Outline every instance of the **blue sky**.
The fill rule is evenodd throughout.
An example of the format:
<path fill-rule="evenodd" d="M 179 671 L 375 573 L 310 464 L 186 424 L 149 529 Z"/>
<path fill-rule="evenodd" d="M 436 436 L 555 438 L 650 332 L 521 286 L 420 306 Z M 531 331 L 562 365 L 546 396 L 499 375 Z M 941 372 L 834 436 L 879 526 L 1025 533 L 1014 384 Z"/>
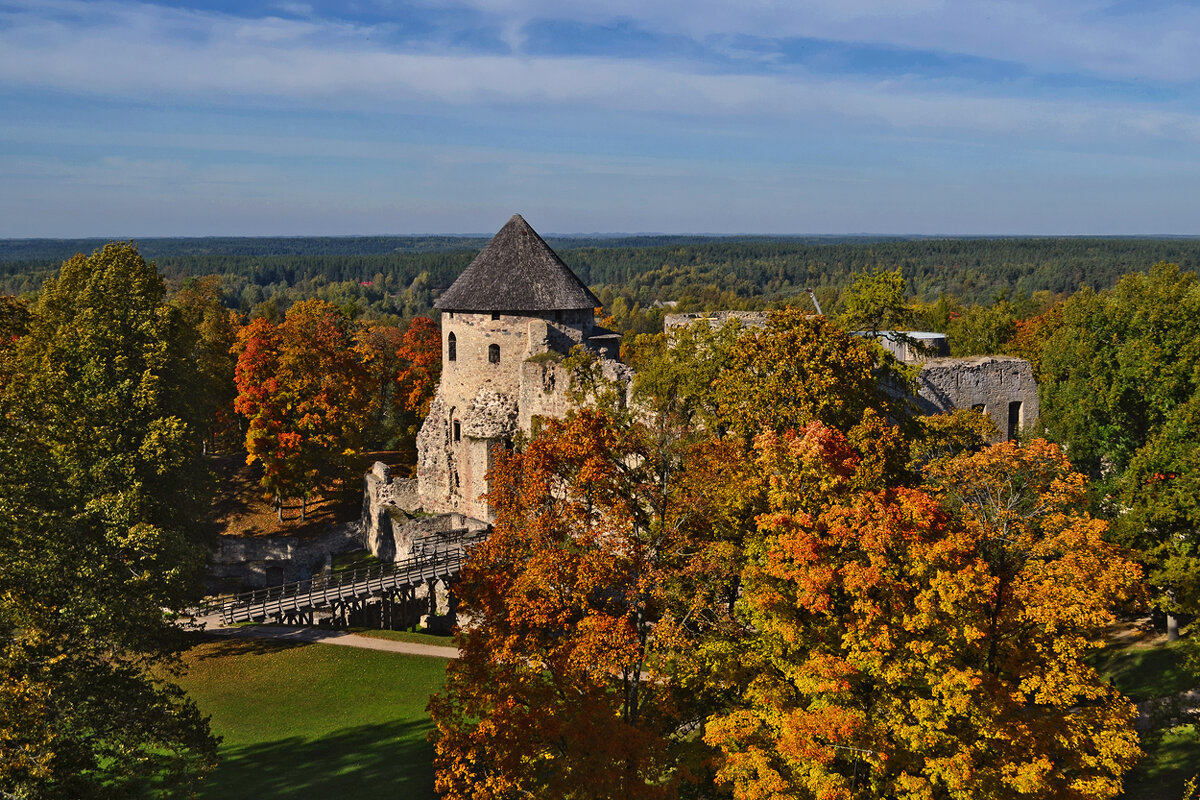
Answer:
<path fill-rule="evenodd" d="M 543 233 L 605 232 L 1023 234 L 1200 234 L 1200 6 L 1193 2 L 1060 0 L 522 0 L 288 2 L 72 0 L 0 0 L 0 237 L 491 233 L 518 211 Z"/>

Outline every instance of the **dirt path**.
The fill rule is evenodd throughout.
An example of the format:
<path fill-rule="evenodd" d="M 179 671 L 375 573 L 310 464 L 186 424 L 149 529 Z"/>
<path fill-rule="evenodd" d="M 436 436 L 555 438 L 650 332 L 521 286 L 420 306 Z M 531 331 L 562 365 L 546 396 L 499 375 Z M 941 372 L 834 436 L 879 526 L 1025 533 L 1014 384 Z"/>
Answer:
<path fill-rule="evenodd" d="M 196 617 L 196 622 L 202 624 L 205 634 L 230 638 L 260 638 L 294 642 L 317 643 L 423 656 L 450 659 L 457 658 L 459 654 L 458 648 L 369 637 L 340 631 L 298 626 L 270 625 L 257 625 L 233 627 L 225 627 L 217 615 Z"/>

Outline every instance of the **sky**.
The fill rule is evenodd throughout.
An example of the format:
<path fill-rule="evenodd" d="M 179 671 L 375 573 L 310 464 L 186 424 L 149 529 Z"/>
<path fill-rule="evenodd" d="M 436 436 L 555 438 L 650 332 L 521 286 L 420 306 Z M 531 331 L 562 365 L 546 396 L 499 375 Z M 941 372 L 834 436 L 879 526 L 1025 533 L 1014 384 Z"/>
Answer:
<path fill-rule="evenodd" d="M 600 233 L 1057 235 L 1200 234 L 1200 3 L 1152 0 L 528 0 L 261 2 L 254 0 L 0 0 L 0 238 L 492 233 L 518 212 L 543 234 Z"/>

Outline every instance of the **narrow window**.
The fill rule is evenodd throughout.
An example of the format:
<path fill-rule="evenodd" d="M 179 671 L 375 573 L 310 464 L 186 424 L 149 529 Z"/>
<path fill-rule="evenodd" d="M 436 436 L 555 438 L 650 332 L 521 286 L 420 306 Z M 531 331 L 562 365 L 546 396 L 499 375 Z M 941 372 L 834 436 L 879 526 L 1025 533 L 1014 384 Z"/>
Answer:
<path fill-rule="evenodd" d="M 460 421 L 454 419 L 453 424 L 453 438 L 454 442 L 459 442 L 461 439 L 461 428 Z"/>
<path fill-rule="evenodd" d="M 1021 423 L 1022 401 L 1013 401 L 1008 404 L 1008 423 L 1007 438 L 1010 440 L 1016 439 L 1020 428 Z"/>
<path fill-rule="evenodd" d="M 489 362 L 497 364 L 500 363 L 500 348 L 498 344 L 491 344 L 488 348 L 488 358 Z"/>
<path fill-rule="evenodd" d="M 986 408 L 984 404 L 974 404 L 971 410 L 975 412 L 982 413 L 986 413 Z"/>
<path fill-rule="evenodd" d="M 452 332 L 448 335 L 447 354 L 447 360 L 452 362 L 456 360 L 456 335 Z"/>
<path fill-rule="evenodd" d="M 496 321 L 500 320 L 501 316 L 499 312 L 493 312 L 491 316 L 492 320 Z"/>

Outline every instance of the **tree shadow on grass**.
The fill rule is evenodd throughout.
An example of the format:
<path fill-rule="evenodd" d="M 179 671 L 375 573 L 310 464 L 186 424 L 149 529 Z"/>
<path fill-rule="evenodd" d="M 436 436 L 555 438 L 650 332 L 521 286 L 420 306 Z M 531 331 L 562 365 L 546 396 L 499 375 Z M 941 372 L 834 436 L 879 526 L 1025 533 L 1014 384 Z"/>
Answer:
<path fill-rule="evenodd" d="M 273 742 L 222 749 L 222 761 L 217 770 L 207 781 L 200 795 L 203 800 L 285 800 L 289 798 L 328 798 L 433 800 L 433 747 L 425 738 L 432 725 L 427 721 L 402 721 L 344 729 L 315 740 L 292 738 Z"/>
<path fill-rule="evenodd" d="M 197 634 L 197 643 L 207 646 L 192 651 L 192 658 L 198 661 L 238 656 L 270 654 L 312 645 L 311 642 L 248 637 L 238 637 L 208 634 Z"/>

